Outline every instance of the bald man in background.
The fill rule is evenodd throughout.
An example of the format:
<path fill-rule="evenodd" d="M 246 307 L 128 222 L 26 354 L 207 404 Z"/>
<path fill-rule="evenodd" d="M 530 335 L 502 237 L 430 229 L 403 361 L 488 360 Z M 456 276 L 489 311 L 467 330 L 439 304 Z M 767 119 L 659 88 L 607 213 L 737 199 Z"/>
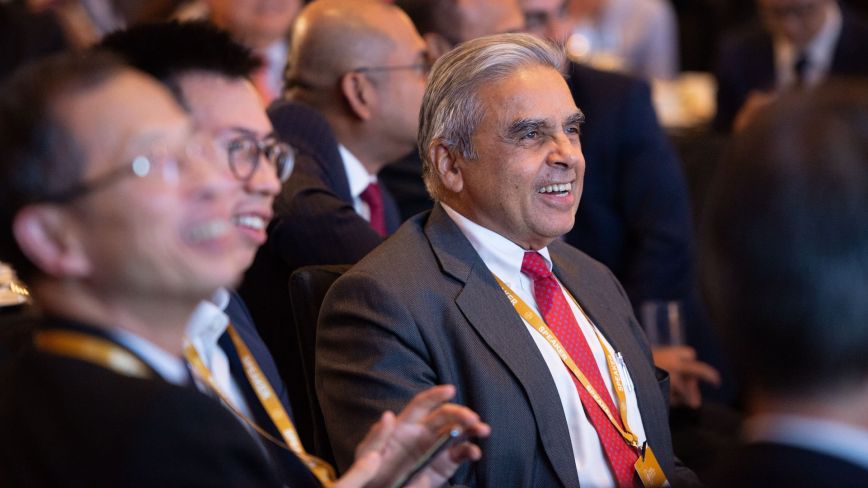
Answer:
<path fill-rule="evenodd" d="M 269 236 L 247 274 L 240 290 L 289 388 L 291 398 L 306 397 L 299 351 L 294 346 L 296 335 L 287 286 L 292 271 L 305 265 L 352 264 L 364 257 L 401 223 L 393 198 L 377 184 L 377 173 L 386 165 L 415 148 L 419 110 L 429 65 L 426 45 L 404 13 L 395 6 L 375 0 L 319 0 L 306 6 L 300 13 L 291 37 L 292 51 L 287 74 L 286 102 L 273 106 L 269 112 L 277 133 L 298 149 L 296 168 L 275 203 L 275 217 L 269 228 Z"/>

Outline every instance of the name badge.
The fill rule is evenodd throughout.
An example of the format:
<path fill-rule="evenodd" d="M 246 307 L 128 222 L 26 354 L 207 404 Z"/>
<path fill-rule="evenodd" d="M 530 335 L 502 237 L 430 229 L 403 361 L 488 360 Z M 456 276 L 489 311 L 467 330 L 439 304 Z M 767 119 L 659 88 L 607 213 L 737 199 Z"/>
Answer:
<path fill-rule="evenodd" d="M 656 488 L 670 486 L 659 463 L 650 446 L 646 444 L 643 448 L 641 453 L 634 466 L 637 473 L 645 488 Z"/>

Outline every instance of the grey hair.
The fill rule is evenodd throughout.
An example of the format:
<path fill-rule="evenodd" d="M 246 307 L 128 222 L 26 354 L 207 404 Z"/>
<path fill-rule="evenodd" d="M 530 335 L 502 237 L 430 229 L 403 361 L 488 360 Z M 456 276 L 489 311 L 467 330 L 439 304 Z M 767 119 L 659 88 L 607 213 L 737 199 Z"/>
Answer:
<path fill-rule="evenodd" d="M 463 157 L 472 160 L 478 158 L 471 139 L 486 112 L 477 95 L 483 86 L 505 79 L 520 69 L 529 66 L 545 66 L 560 71 L 565 61 L 564 51 L 550 43 L 532 35 L 511 33 L 481 37 L 462 44 L 439 59 L 434 65 L 427 84 L 420 113 L 418 147 L 423 163 L 423 177 L 427 190 L 436 201 L 442 196 L 442 189 L 434 164 L 429 155 L 430 148 L 437 143 L 461 153 Z"/>

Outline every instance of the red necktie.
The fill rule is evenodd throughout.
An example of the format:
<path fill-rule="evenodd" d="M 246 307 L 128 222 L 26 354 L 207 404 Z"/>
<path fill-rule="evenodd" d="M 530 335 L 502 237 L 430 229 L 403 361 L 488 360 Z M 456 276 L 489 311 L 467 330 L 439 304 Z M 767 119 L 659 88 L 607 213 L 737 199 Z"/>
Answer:
<path fill-rule="evenodd" d="M 382 195 L 379 185 L 376 183 L 370 183 L 360 195 L 360 198 L 368 205 L 369 209 L 370 217 L 369 221 L 374 230 L 383 237 L 387 237 L 387 231 L 386 226 Z"/>
<path fill-rule="evenodd" d="M 549 269 L 543 257 L 538 252 L 525 252 L 521 272 L 533 280 L 533 293 L 538 307 L 549 329 L 553 332 L 593 387 L 603 399 L 621 427 L 617 409 L 605 385 L 592 352 L 566 300 L 559 284 Z M 613 472 L 618 487 L 633 487 L 634 464 L 638 458 L 637 450 L 626 442 L 591 396 L 574 375 L 571 375 L 579 394 L 584 409 L 597 433 Z"/>

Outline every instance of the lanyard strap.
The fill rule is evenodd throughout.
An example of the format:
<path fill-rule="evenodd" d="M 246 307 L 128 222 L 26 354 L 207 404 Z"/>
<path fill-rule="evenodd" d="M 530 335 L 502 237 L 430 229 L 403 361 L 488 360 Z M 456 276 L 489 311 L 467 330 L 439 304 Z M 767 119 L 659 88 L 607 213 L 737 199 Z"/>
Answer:
<path fill-rule="evenodd" d="M 60 330 L 40 330 L 34 334 L 34 344 L 40 350 L 93 363 L 123 375 L 143 379 L 150 378 L 152 374 L 150 368 L 140 359 L 125 349 L 107 340 L 87 334 L 79 332 Z"/>
<path fill-rule="evenodd" d="M 305 464 L 324 487 L 330 487 L 336 479 L 335 471 L 328 463 L 306 452 L 286 411 L 252 354 L 230 323 L 227 330 L 239 356 L 246 376 L 258 399 L 283 438 L 283 441 L 275 438 L 236 408 L 226 395 L 219 387 L 193 345 L 188 341 L 184 347 L 185 356 L 200 379 L 205 382 L 238 417 L 266 439 L 278 446 L 292 452 Z"/>
<path fill-rule="evenodd" d="M 596 335 L 602 347 L 619 403 L 619 411 L 623 427 L 618 423 L 608 406 L 600 395 L 582 372 L 554 334 L 539 315 L 535 312 L 498 277 L 494 277 L 519 315 L 541 334 L 557 353 L 562 361 L 576 378 L 603 412 L 615 428 L 628 444 L 634 447 L 639 447 L 638 438 L 630 429 L 627 419 L 626 397 L 622 381 L 614 361 L 605 344 L 601 335 L 595 330 Z M 580 311 L 582 310 L 571 294 L 568 293 L 575 303 Z"/>

